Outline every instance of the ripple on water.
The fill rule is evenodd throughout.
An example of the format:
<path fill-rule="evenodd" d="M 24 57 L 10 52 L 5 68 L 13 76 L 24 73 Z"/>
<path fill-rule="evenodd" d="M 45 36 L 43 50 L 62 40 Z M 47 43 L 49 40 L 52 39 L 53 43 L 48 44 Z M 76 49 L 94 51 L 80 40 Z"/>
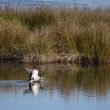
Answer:
<path fill-rule="evenodd" d="M 0 93 L 4 93 L 2 94 L 8 93 L 12 93 L 16 91 L 20 91 L 25 89 L 28 85 L 26 81 L 24 80 L 0 80 Z"/>

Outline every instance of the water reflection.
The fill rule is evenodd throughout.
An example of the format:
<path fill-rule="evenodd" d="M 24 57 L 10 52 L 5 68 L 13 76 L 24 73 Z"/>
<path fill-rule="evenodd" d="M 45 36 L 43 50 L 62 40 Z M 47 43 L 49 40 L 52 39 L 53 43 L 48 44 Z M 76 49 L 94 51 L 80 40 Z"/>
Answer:
<path fill-rule="evenodd" d="M 31 83 L 29 81 L 29 88 L 25 90 L 24 89 L 24 94 L 30 94 L 30 92 L 33 96 L 37 96 L 39 94 L 39 90 L 42 89 L 44 89 L 44 84 L 43 84 L 39 82 L 35 82 Z"/>
<path fill-rule="evenodd" d="M 3 95 L 14 94 L 16 95 L 23 91 L 28 87 L 26 82 L 23 80 L 1 80 L 0 83 L 0 95 L 1 97 L 3 93 Z"/>
<path fill-rule="evenodd" d="M 19 67 L 18 64 L 6 63 L 0 63 L 0 80 L 27 80 L 28 78 L 28 73 L 27 75 L 26 71 L 24 71 L 23 67 L 22 69 L 20 65 Z"/>
<path fill-rule="evenodd" d="M 43 91 L 46 93 L 48 92 L 51 96 L 52 92 L 54 94 L 55 92 L 61 96 L 61 98 L 67 99 L 71 98 L 75 96 L 84 96 L 94 98 L 103 98 L 110 94 L 110 70 L 109 66 L 103 66 L 95 68 L 87 67 L 89 68 L 80 68 L 74 65 L 70 65 L 56 64 L 52 65 L 52 64 L 43 65 L 35 66 L 35 68 L 39 70 L 39 71 L 47 74 L 47 82 L 45 83 L 29 83 L 27 82 L 28 78 L 28 73 L 24 71 L 21 67 L 15 64 L 0 63 L 0 93 L 10 93 L 16 91 L 20 91 L 22 90 L 21 94 L 27 94 L 27 95 L 31 94 L 35 96 L 39 96 L 39 94 L 42 90 Z M 28 65 L 24 65 L 26 66 L 21 66 L 27 68 L 31 67 Z"/>
<path fill-rule="evenodd" d="M 48 84 L 47 88 L 50 90 L 54 90 L 54 88 L 57 88 L 60 94 L 64 96 L 66 95 L 69 96 L 74 95 L 76 91 L 79 93 L 83 94 L 89 97 L 105 97 L 110 89 L 110 67 L 104 66 L 94 68 L 90 67 L 86 68 L 79 68 L 73 65 L 60 65 L 52 66 L 46 65 L 48 66 L 40 66 L 39 68 L 48 74 L 47 81 L 48 79 Z"/>
<path fill-rule="evenodd" d="M 110 68 L 108 67 L 106 67 L 102 66 L 104 67 L 92 68 L 84 68 L 77 71 L 77 75 L 76 79 L 77 83 L 79 89 L 83 91 L 85 93 L 89 95 L 105 96 L 107 93 L 107 92 L 110 88 Z"/>

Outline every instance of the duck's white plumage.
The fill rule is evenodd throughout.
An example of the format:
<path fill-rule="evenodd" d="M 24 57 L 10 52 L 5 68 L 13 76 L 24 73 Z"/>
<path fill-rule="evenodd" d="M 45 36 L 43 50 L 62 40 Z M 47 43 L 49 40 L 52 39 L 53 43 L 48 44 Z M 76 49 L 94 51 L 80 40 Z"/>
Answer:
<path fill-rule="evenodd" d="M 34 69 L 30 71 L 30 77 L 29 78 L 31 82 L 34 81 L 39 81 L 40 80 L 40 76 L 39 78 L 38 73 L 39 73 L 38 70 Z"/>

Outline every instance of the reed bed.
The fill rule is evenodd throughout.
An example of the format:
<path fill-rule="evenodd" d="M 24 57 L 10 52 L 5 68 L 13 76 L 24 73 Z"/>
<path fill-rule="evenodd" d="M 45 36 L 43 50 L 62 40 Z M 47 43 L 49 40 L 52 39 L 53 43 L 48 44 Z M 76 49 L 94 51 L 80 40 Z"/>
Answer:
<path fill-rule="evenodd" d="M 16 20 L 12 21 L 8 21 L 4 19 L 0 19 L 0 53 L 4 54 L 13 53 L 20 52 L 24 52 L 24 50 L 26 46 L 25 47 L 25 42 L 27 38 L 27 37 L 29 34 L 28 29 L 22 25 L 19 21 Z"/>
<path fill-rule="evenodd" d="M 27 53 L 31 54 L 42 55 L 40 54 L 52 53 L 53 49 L 53 46 L 51 38 L 52 37 L 51 34 L 51 30 L 49 30 L 50 28 L 48 30 L 48 27 L 44 27 L 46 28 L 42 28 L 38 30 L 39 29 L 34 30 L 36 31 L 34 32 L 28 37 L 26 45 L 27 47 Z"/>
<path fill-rule="evenodd" d="M 15 9 L 9 8 L 1 10 L 0 11 L 0 52 L 4 53 L 7 52 L 12 52 L 16 46 L 20 51 L 22 48 L 24 53 L 25 51 L 27 55 L 32 53 L 38 55 L 50 53 L 52 54 L 57 53 L 57 54 L 61 53 L 70 54 L 80 54 L 91 57 L 96 57 L 100 58 L 109 57 L 110 49 L 110 9 L 103 9 L 105 10 L 99 9 L 94 10 L 75 8 L 61 8 L 43 7 L 39 7 L 41 8 L 27 9 Z"/>

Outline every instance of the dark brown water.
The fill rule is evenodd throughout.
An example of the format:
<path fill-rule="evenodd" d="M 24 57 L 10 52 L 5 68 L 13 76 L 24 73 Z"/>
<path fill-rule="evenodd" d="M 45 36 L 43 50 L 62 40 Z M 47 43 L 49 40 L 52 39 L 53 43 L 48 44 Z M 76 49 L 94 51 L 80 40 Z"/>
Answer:
<path fill-rule="evenodd" d="M 79 68 L 74 65 L 61 65 L 56 64 L 52 65 L 44 65 L 36 66 L 36 69 L 47 74 L 47 82 L 37 83 L 31 85 L 27 82 L 28 78 L 28 73 L 22 68 L 28 68 L 29 66 L 30 65 L 20 66 L 16 64 L 6 63 L 0 63 L 0 109 L 3 110 L 21 110 L 39 109 L 41 110 L 45 109 L 46 110 L 55 110 L 57 109 L 64 110 L 109 110 L 110 108 L 110 67 L 104 66 L 96 68 Z"/>

